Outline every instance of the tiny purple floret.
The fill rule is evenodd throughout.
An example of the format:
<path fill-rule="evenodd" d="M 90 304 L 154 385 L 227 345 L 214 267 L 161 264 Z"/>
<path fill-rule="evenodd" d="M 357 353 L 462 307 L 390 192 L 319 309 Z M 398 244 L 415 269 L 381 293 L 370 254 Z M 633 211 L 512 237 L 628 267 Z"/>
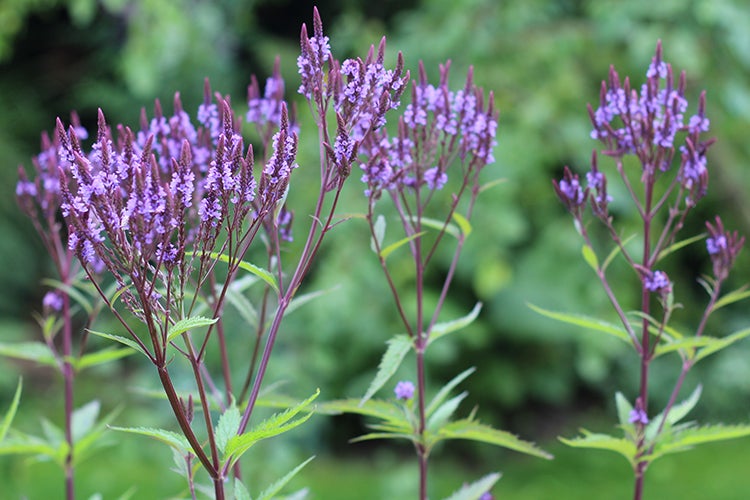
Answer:
<path fill-rule="evenodd" d="M 409 400 L 413 398 L 415 390 L 415 387 L 413 383 L 409 381 L 399 381 L 394 390 L 397 399 L 404 400 Z"/>

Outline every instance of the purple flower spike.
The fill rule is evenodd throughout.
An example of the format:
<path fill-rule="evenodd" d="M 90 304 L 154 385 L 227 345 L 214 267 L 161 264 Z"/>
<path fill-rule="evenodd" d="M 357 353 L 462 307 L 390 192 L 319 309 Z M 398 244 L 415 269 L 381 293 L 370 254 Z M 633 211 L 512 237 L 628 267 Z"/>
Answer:
<path fill-rule="evenodd" d="M 413 398 L 415 390 L 415 387 L 413 383 L 409 381 L 399 381 L 394 390 L 397 399 L 402 400 L 409 400 Z"/>
<path fill-rule="evenodd" d="M 479 498 L 479 500 L 494 500 L 494 496 L 489 492 L 484 492 Z"/>
<path fill-rule="evenodd" d="M 572 173 L 568 167 L 565 167 L 563 178 L 558 181 L 553 180 L 553 186 L 558 196 L 565 206 L 573 213 L 577 213 L 584 204 L 588 195 L 589 188 L 583 189 L 580 183 L 578 175 Z"/>
<path fill-rule="evenodd" d="M 706 221 L 706 226 L 709 233 L 709 237 L 706 241 L 707 250 L 712 260 L 714 277 L 718 280 L 722 280 L 726 278 L 736 258 L 744 244 L 745 238 L 739 236 L 737 231 L 732 232 L 726 231 L 720 218 L 716 216 L 714 225 Z"/>

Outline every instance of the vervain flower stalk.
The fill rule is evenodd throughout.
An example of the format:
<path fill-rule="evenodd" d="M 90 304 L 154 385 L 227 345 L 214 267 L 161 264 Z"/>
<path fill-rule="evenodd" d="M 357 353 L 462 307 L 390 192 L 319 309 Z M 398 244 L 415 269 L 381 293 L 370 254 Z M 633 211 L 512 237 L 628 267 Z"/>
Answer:
<path fill-rule="evenodd" d="M 71 499 L 75 497 L 74 478 L 74 447 L 72 421 L 75 403 L 74 392 L 76 373 L 72 361 L 82 356 L 86 346 L 87 330 L 95 316 L 95 310 L 91 310 L 85 321 L 77 352 L 74 345 L 74 321 L 75 307 L 68 292 L 80 281 L 81 269 L 74 252 L 69 249 L 66 243 L 67 234 L 59 214 L 62 200 L 62 192 L 58 171 L 61 162 L 58 156 L 59 142 L 57 137 L 52 138 L 47 134 L 42 134 L 41 154 L 32 159 L 34 176 L 31 181 L 23 168 L 19 168 L 19 180 L 16 187 L 17 200 L 21 209 L 31 220 L 53 262 L 59 283 L 44 295 L 40 319 L 44 340 L 56 360 L 56 366 L 62 376 L 64 388 L 64 436 L 67 448 L 64 464 L 66 498 Z M 82 139 L 87 138 L 87 132 L 81 125 L 77 115 L 73 113 L 71 133 Z"/>
<path fill-rule="evenodd" d="M 496 142 L 497 115 L 494 109 L 492 92 L 486 100 L 483 91 L 473 85 L 471 69 L 463 88 L 453 91 L 448 86 L 450 62 L 440 67 L 440 80 L 437 86 L 429 83 L 424 66 L 420 62 L 418 79 L 411 86 L 411 99 L 394 129 L 381 128 L 370 135 L 360 146 L 362 177 L 368 202 L 367 218 L 375 251 L 390 288 L 400 319 L 412 341 L 416 356 L 416 407 L 417 418 L 414 443 L 418 457 L 420 476 L 420 499 L 427 499 L 428 460 L 430 449 L 426 441 L 425 352 L 451 286 L 462 249 L 470 227 L 468 223 L 480 190 L 479 176 L 485 166 L 494 162 L 492 152 Z M 398 289 L 392 271 L 386 260 L 389 253 L 383 242 L 385 218 L 377 212 L 378 200 L 385 195 L 390 198 L 397 213 L 415 273 L 414 308 L 407 302 L 402 290 Z M 436 251 L 444 242 L 446 234 L 453 234 L 456 238 L 452 259 L 446 272 L 436 304 L 428 303 L 425 296 L 427 274 L 432 270 Z M 395 392 L 399 399 L 410 399 L 415 387 L 400 382 Z M 450 190 L 450 195 L 443 196 L 443 189 Z M 435 229 L 436 233 L 430 234 L 428 229 Z"/>
<path fill-rule="evenodd" d="M 287 266 L 281 242 L 290 239 L 293 213 L 285 207 L 292 172 L 297 168 L 298 128 L 290 117 L 278 61 L 262 95 L 255 77 L 249 86 L 247 119 L 259 129 L 263 156 L 256 160 L 252 147 L 246 147 L 228 98 L 212 94 L 207 82 L 195 124 L 175 95 L 173 116 L 166 116 L 158 102 L 151 120 L 143 111 L 139 131 L 122 125 L 111 127 L 100 110 L 97 137 L 90 148 L 85 148 L 75 123 L 67 129 L 58 119 L 54 148 L 57 161 L 49 174 L 60 186 L 61 209 L 68 228 L 67 251 L 76 255 L 92 284 L 128 333 L 127 343 L 143 353 L 153 364 L 173 412 L 190 448 L 185 458 L 189 472 L 196 458 L 212 479 L 216 499 L 224 499 L 224 484 L 237 460 L 222 456 L 225 441 L 219 442 L 211 411 L 211 401 L 224 413 L 238 401 L 245 404 L 234 430 L 241 436 L 248 427 L 283 318 L 328 233 L 335 225 L 334 217 L 341 191 L 360 147 L 385 121 L 385 112 L 396 107 L 408 80 L 400 54 L 396 69 L 384 68 L 385 40 L 365 58 L 340 62 L 333 57 L 318 12 L 314 10 L 313 37 L 303 24 L 298 64 L 301 81 L 299 91 L 307 99 L 318 129 L 320 149 L 320 185 L 304 247 L 293 266 Z M 255 335 L 253 352 L 240 391 L 234 391 L 222 316 L 228 292 L 241 268 L 249 269 L 266 283 Z M 178 396 L 169 369 L 175 351 L 189 363 L 194 377 L 196 398 Z M 244 261 L 245 254 L 262 231 L 268 258 L 268 271 Z M 217 344 L 222 363 L 224 395 L 204 363 L 208 348 Z M 116 281 L 116 294 L 108 294 L 99 275 L 104 272 Z M 194 401 L 201 406 L 204 431 L 194 428 Z M 145 327 L 146 334 L 132 326 L 120 304 Z M 33 189 L 23 176 L 18 191 Z M 207 327 L 202 339 L 192 331 L 199 327 Z M 217 270 L 217 262 L 227 263 L 227 270 Z"/>
<path fill-rule="evenodd" d="M 609 207 L 611 200 L 608 176 L 599 168 L 597 151 L 592 154 L 591 167 L 585 182 L 566 167 L 562 179 L 553 182 L 556 193 L 573 217 L 577 229 L 585 243 L 585 251 L 640 360 L 640 388 L 628 421 L 635 426 L 634 499 L 642 499 L 644 475 L 655 443 L 664 427 L 688 372 L 696 362 L 696 347 L 679 351 L 683 363 L 671 395 L 654 435 L 647 436 L 646 429 L 653 414 L 649 408 L 649 379 L 651 362 L 657 354 L 657 346 L 668 337 L 668 323 L 678 305 L 674 301 L 674 282 L 659 266 L 660 260 L 678 247 L 674 245 L 688 215 L 708 190 L 708 174 L 706 154 L 715 139 L 704 139 L 710 125 L 705 110 L 706 102 L 705 91 L 701 93 L 695 115 L 687 116 L 688 102 L 685 96 L 686 79 L 684 72 L 676 78 L 670 65 L 662 60 L 662 48 L 660 42 L 646 74 L 646 82 L 639 88 L 633 88 L 629 79 L 622 80 L 614 68 L 610 69 L 608 81 L 602 83 L 599 107 L 588 107 L 593 126 L 592 137 L 604 144 L 603 154 L 613 159 L 617 175 L 622 183 L 642 222 L 639 237 L 641 251 L 635 251 L 624 241 Z M 588 205 L 593 215 L 607 230 L 619 253 L 633 270 L 640 284 L 640 305 L 637 323 L 631 320 L 612 287 L 606 273 L 611 257 L 600 263 L 594 251 L 595 245 L 586 223 Z M 718 216 L 714 223 L 707 223 L 709 235 L 706 244 L 713 266 L 712 276 L 702 281 L 710 297 L 693 335 L 701 337 L 733 264 L 745 239 L 726 230 Z M 626 161 L 633 157 L 641 167 L 638 172 Z"/>

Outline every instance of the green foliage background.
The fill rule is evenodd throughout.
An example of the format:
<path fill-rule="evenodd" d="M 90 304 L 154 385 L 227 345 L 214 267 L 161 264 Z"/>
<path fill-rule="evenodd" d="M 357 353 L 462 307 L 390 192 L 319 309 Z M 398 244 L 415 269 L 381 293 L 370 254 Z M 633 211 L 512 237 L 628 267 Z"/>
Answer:
<path fill-rule="evenodd" d="M 590 138 L 586 103 L 595 103 L 610 63 L 640 86 L 657 40 L 662 39 L 666 60 L 687 73 L 691 111 L 701 89 L 706 88 L 713 135 L 720 139 L 709 154 L 711 182 L 708 195 L 683 233 L 688 237 L 703 231 L 703 221 L 720 212 L 727 226 L 750 235 L 749 177 L 750 142 L 745 139 L 750 119 L 750 11 L 742 0 L 553 0 L 416 0 L 402 1 L 329 0 L 316 2 L 337 56 L 357 56 L 387 33 L 390 58 L 400 49 L 412 71 L 421 58 L 434 77 L 438 65 L 450 57 L 456 86 L 472 64 L 476 83 L 493 92 L 501 113 L 495 164 L 485 169 L 485 180 L 507 179 L 481 196 L 473 221 L 474 226 L 446 312 L 456 317 L 466 314 L 477 300 L 485 303 L 479 322 L 432 351 L 430 372 L 436 385 L 449 379 L 470 364 L 479 368 L 469 381 L 469 405 L 479 403 L 483 419 L 541 443 L 609 410 L 616 388 L 632 396 L 636 382 L 634 356 L 617 343 L 588 332 L 576 332 L 537 315 L 526 307 L 527 301 L 551 309 L 608 316 L 610 311 L 592 274 L 580 257 L 580 245 L 570 220 L 553 194 L 550 179 L 559 175 L 564 165 L 584 170 L 595 144 Z M 98 106 L 111 122 L 137 123 L 140 106 L 150 108 L 158 96 L 169 110 L 173 92 L 180 91 L 187 110 L 197 109 L 205 76 L 219 92 L 232 95 L 236 108 L 241 110 L 250 74 L 266 77 L 279 53 L 290 99 L 295 98 L 299 26 L 311 19 L 312 2 L 285 0 L 4 0 L 0 5 L 0 228 L 0 337 L 4 342 L 36 335 L 30 318 L 41 302 L 40 280 L 51 272 L 39 240 L 12 200 L 18 167 L 38 151 L 37 135 L 75 108 L 92 131 Z M 331 290 L 325 297 L 288 317 L 270 380 L 285 379 L 296 395 L 304 395 L 321 386 L 325 400 L 362 394 L 397 323 L 390 296 L 371 253 L 365 224 L 355 217 L 333 233 L 307 288 Z M 697 415 L 704 419 L 747 420 L 750 393 L 750 347 L 746 342 L 698 367 L 686 391 L 701 377 L 706 390 Z M 670 263 L 670 273 L 677 281 L 677 300 L 685 304 L 676 321 L 693 325 L 705 299 L 694 278 L 710 267 L 703 248 L 696 244 Z M 28 416 L 37 408 L 55 408 L 57 381 L 48 373 L 4 360 L 0 361 L 0 395 L 11 395 L 19 369 L 31 382 L 21 407 Z M 317 419 L 311 425 L 318 430 L 294 443 L 298 449 L 347 453 L 370 450 L 345 444 L 362 426 L 358 419 Z M 148 385 L 150 372 L 132 360 L 98 373 L 97 385 Z M 312 194 L 305 192 L 305 164 L 315 164 L 315 135 L 302 136 L 300 167 L 290 197 L 301 218 Z M 749 324 L 745 305 L 724 310 L 712 320 L 711 334 L 720 335 Z M 357 172 L 353 173 L 343 211 L 354 214 L 365 211 Z M 669 361 L 655 369 L 667 375 L 653 393 L 663 401 L 672 382 Z M 153 412 L 127 408 L 123 418 L 134 425 L 154 419 Z M 735 287 L 749 280 L 750 261 L 743 252 L 735 274 Z M 124 397 L 136 408 L 144 401 L 128 392 L 103 398 L 111 408 Z M 622 269 L 616 277 L 627 294 L 633 277 Z M 471 450 L 475 461 L 499 459 L 485 450 Z M 633 215 L 615 203 L 613 210 L 629 224 Z M 98 397 L 92 387 L 84 387 L 80 396 Z M 266 451 L 283 463 L 279 447 Z M 244 346 L 243 332 L 238 328 L 235 341 Z M 247 354 L 240 347 L 235 365 Z"/>

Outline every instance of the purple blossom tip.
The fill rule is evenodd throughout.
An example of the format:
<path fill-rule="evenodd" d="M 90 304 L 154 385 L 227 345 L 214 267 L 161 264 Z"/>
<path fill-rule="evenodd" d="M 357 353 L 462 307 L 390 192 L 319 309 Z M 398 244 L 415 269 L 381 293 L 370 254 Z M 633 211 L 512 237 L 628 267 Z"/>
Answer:
<path fill-rule="evenodd" d="M 395 395 L 397 399 L 402 400 L 409 400 L 413 398 L 415 390 L 415 387 L 413 383 L 409 381 L 399 381 L 394 390 Z"/>
<path fill-rule="evenodd" d="M 649 423 L 649 419 L 646 412 L 640 408 L 634 408 L 630 413 L 629 420 L 628 418 L 629 423 L 636 423 L 644 426 Z"/>
<path fill-rule="evenodd" d="M 668 293 L 672 290 L 672 285 L 666 273 L 662 271 L 658 270 L 644 276 L 643 280 L 644 286 L 648 291 L 663 294 Z"/>

